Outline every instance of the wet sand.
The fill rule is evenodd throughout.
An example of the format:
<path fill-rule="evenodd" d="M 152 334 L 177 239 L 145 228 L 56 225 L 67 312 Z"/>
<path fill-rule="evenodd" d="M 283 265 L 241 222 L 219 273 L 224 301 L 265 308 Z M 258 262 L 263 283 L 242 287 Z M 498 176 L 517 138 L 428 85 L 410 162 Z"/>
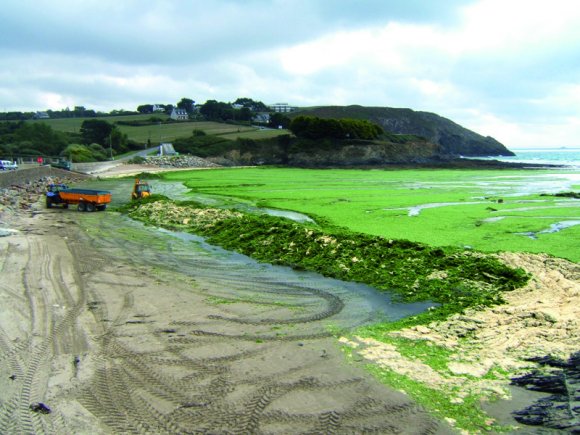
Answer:
<path fill-rule="evenodd" d="M 0 238 L 4 278 L 0 288 L 0 356 L 4 362 L 0 372 L 0 391 L 5 392 L 0 407 L 0 432 L 97 433 L 183 433 L 189 431 L 299 433 L 356 433 L 368 430 L 384 433 L 445 433 L 452 431 L 446 423 L 436 422 L 404 395 L 380 385 L 359 367 L 347 365 L 331 332 L 337 326 L 356 326 L 337 299 L 323 292 L 304 291 L 312 286 L 288 282 L 288 278 L 261 282 L 247 278 L 243 268 L 218 267 L 198 250 L 196 255 L 177 241 L 151 236 L 104 218 L 109 214 L 80 214 L 70 210 L 44 210 L 40 202 L 31 209 L 9 216 L 2 214 L 2 226 L 19 231 Z M 535 276 L 529 286 L 509 294 L 507 305 L 399 333 L 404 336 L 447 346 L 460 356 L 453 368 L 460 380 L 467 375 L 475 378 L 476 383 L 501 395 L 508 392 L 506 382 L 486 382 L 480 378 L 490 364 L 525 370 L 531 366 L 525 358 L 553 353 L 562 356 L 580 348 L 579 337 L 580 276 L 577 264 L 544 256 L 525 254 L 504 255 L 506 263 L 525 268 Z M 368 351 L 364 361 L 408 371 L 412 365 L 402 358 L 382 360 L 379 346 L 359 339 Z M 509 411 L 525 403 L 531 395 L 518 393 L 502 407 L 488 408 L 499 423 L 511 424 Z M 41 402 L 51 409 L 51 414 L 31 411 L 30 406 Z M 473 339 L 461 340 L 461 333 L 467 329 L 477 331 Z M 439 378 L 436 373 L 424 380 L 429 386 Z M 522 433 L 535 433 L 532 429 L 523 427 Z M 344 336 L 343 345 L 354 338 Z M 428 366 L 415 371 L 427 373 Z M 126 169 L 143 172 L 143 167 Z M 113 176 L 128 175 L 118 170 Z M 465 390 L 474 386 L 465 381 Z"/>
<path fill-rule="evenodd" d="M 386 388 L 359 368 L 348 365 L 330 329 L 355 320 L 346 314 L 344 297 L 305 283 L 288 281 L 287 277 L 247 278 L 244 268 L 221 262 L 205 250 L 147 228 L 127 227 L 112 219 L 113 213 L 79 213 L 73 210 L 43 209 L 40 203 L 31 210 L 3 217 L 2 225 L 18 231 L 0 239 L 3 279 L 0 289 L 0 358 L 0 390 L 3 394 L 0 410 L 0 432 L 5 433 L 275 433 L 450 433 L 450 428 L 432 418 L 403 393 Z"/>

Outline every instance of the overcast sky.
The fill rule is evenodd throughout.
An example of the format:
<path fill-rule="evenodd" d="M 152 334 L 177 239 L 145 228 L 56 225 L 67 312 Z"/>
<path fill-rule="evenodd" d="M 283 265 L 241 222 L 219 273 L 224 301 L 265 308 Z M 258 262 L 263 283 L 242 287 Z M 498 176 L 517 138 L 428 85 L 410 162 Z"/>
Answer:
<path fill-rule="evenodd" d="M 510 148 L 535 147 L 580 147 L 580 2 L 575 0 L 159 0 L 3 0 L 0 9 L 0 111 L 32 111 L 79 106 L 102 111 L 117 109 L 134 110 L 142 103 L 176 104 L 183 96 L 202 104 L 209 99 L 230 102 L 241 96 L 268 103 L 285 102 L 296 106 L 360 104 L 370 106 L 406 107 L 440 114 L 483 135 L 491 135 Z"/>

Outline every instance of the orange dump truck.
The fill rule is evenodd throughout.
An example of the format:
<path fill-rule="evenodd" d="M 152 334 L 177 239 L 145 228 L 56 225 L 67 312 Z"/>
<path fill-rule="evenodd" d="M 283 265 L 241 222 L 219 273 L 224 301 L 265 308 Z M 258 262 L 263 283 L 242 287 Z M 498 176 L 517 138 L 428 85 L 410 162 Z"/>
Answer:
<path fill-rule="evenodd" d="M 78 211 L 87 211 L 91 212 L 97 210 L 105 210 L 107 205 L 111 202 L 111 192 L 105 191 L 86 189 L 69 188 L 65 185 L 61 184 L 50 184 L 46 196 L 46 207 L 50 208 L 55 205 L 62 205 L 63 208 L 68 208 L 70 204 L 77 205 Z"/>

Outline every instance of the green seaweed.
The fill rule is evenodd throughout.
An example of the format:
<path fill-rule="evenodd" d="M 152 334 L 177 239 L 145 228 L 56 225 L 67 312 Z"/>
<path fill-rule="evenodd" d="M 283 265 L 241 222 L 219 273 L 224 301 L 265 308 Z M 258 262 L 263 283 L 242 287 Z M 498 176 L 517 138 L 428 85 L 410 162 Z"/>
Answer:
<path fill-rule="evenodd" d="M 427 409 L 431 413 L 440 419 L 449 418 L 453 418 L 456 427 L 476 433 L 483 431 L 490 431 L 501 432 L 508 431 L 509 428 L 500 426 L 493 423 L 485 412 L 481 410 L 480 403 L 481 398 L 476 395 L 471 395 L 465 398 L 459 403 L 454 403 L 452 399 L 452 394 L 448 391 L 443 391 L 431 388 L 406 376 L 399 374 L 387 369 L 369 364 L 365 368 L 378 379 L 382 382 L 400 390 L 404 390 L 411 397 Z"/>
<path fill-rule="evenodd" d="M 183 171 L 163 174 L 166 180 L 183 182 L 194 194 L 233 201 L 243 198 L 243 202 L 262 207 L 289 210 L 311 216 L 322 228 L 331 229 L 335 226 L 345 227 L 352 231 L 396 239 L 406 239 L 434 246 L 470 247 L 489 253 L 501 251 L 545 253 L 576 262 L 580 261 L 580 253 L 575 242 L 580 236 L 580 224 L 558 232 L 537 234 L 537 238 L 526 237 L 526 233 L 542 231 L 563 220 L 577 220 L 578 203 L 572 194 L 565 193 L 565 197 L 540 195 L 548 178 L 554 183 L 565 185 L 580 171 L 532 170 L 451 170 L 407 169 L 403 170 L 307 169 L 261 167 L 257 168 L 230 168 L 211 171 Z M 412 216 L 410 208 L 431 204 L 435 207 L 416 210 Z"/>
<path fill-rule="evenodd" d="M 453 247 L 432 247 L 425 244 L 403 240 L 396 240 L 344 230 L 328 231 L 312 225 L 297 223 L 283 218 L 243 213 L 227 214 L 207 225 L 207 220 L 181 219 L 179 213 L 190 217 L 192 210 L 213 210 L 194 203 L 174 203 L 162 198 L 167 204 L 156 209 L 156 213 L 151 213 L 144 204 L 156 200 L 152 198 L 145 202 L 134 203 L 129 207 L 131 217 L 160 226 L 195 233 L 206 237 L 210 243 L 250 256 L 262 262 L 290 266 L 296 269 L 314 271 L 329 277 L 368 284 L 380 290 L 387 291 L 404 301 L 432 301 L 441 305 L 410 320 L 414 323 L 422 323 L 444 318 L 470 307 L 492 306 L 503 302 L 502 293 L 525 285 L 530 277 L 522 270 L 510 268 L 492 256 L 470 250 L 464 250 Z M 171 220 L 166 214 L 171 210 Z"/>

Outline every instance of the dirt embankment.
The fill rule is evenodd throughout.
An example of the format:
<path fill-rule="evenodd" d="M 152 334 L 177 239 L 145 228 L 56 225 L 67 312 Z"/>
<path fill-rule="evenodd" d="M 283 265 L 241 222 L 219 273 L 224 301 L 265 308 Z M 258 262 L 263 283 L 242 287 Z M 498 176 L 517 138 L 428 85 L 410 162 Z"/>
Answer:
<path fill-rule="evenodd" d="M 494 364 L 504 369 L 510 370 L 530 365 L 523 360 L 550 355 L 567 360 L 572 354 L 580 349 L 580 265 L 544 255 L 517 253 L 504 253 L 499 256 L 504 262 L 513 267 L 520 267 L 534 276 L 527 286 L 505 294 L 506 304 L 482 311 L 471 310 L 462 315 L 456 315 L 448 320 L 397 332 L 396 335 L 408 338 L 427 340 L 440 345 L 457 350 L 457 354 L 470 355 L 471 363 L 453 365 L 452 370 L 473 374 L 484 373 Z"/>
<path fill-rule="evenodd" d="M 81 180 L 91 176 L 84 174 L 62 170 L 57 168 L 53 168 L 49 166 L 39 166 L 32 168 L 22 169 L 14 171 L 0 171 L 0 189 L 8 189 L 12 188 L 16 189 L 20 189 L 28 183 L 34 183 L 38 182 L 43 183 L 43 180 L 47 178 L 56 179 Z"/>
<path fill-rule="evenodd" d="M 462 315 L 455 315 L 447 320 L 388 333 L 389 337 L 402 338 L 439 346 L 449 350 L 449 360 L 443 369 L 436 369 L 417 359 L 404 357 L 395 346 L 369 337 L 341 338 L 342 342 L 373 363 L 410 378 L 432 389 L 445 392 L 451 399 L 451 403 L 462 404 L 467 397 L 474 394 L 489 399 L 498 398 L 511 399 L 509 384 L 516 374 L 527 374 L 543 367 L 541 361 L 547 357 L 561 362 L 563 367 L 568 360 L 578 362 L 577 354 L 580 350 L 580 265 L 545 255 L 518 253 L 503 253 L 499 256 L 508 266 L 524 268 L 533 277 L 527 286 L 505 294 L 506 304 L 479 311 L 471 309 Z M 580 410 L 576 405 L 580 392 L 577 380 L 579 367 L 575 367 L 576 375 L 566 386 L 565 374 L 537 376 L 543 389 L 531 384 L 533 390 L 558 394 L 534 404 L 531 396 L 517 406 L 505 401 L 503 407 L 520 413 L 519 421 L 527 421 L 534 425 L 543 425 L 545 429 L 580 430 Z M 516 427 L 515 414 L 504 416 L 500 424 Z M 530 429 L 534 426 L 520 426 L 522 433 L 549 433 Z M 490 417 L 489 424 L 495 423 L 495 419 Z M 517 384 L 525 386 L 525 381 Z"/>
<path fill-rule="evenodd" d="M 428 341 L 454 350 L 462 362 L 450 366 L 451 372 L 482 376 L 495 364 L 507 371 L 531 366 L 528 359 L 550 355 L 566 360 L 580 349 L 580 265 L 545 255 L 510 253 L 504 253 L 499 256 L 510 266 L 522 268 L 534 276 L 527 286 L 505 294 L 506 304 L 481 311 L 469 310 L 463 315 L 456 315 L 444 322 L 435 322 L 429 325 L 415 327 L 391 333 L 392 336 Z"/>

